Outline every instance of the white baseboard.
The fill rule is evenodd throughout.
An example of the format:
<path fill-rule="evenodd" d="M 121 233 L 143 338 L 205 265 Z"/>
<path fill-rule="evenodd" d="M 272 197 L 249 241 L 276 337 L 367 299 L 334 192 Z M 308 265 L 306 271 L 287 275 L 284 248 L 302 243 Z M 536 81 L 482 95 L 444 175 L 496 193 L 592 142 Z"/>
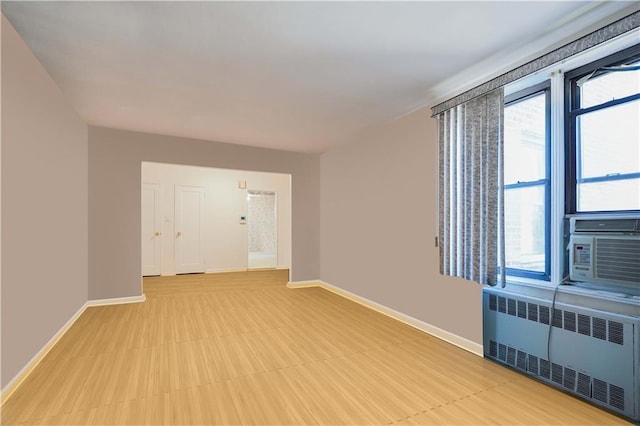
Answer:
<path fill-rule="evenodd" d="M 218 273 L 239 272 L 245 272 L 249 269 L 245 268 L 215 268 L 211 269 L 207 269 L 205 273 L 209 274 L 212 273 Z"/>
<path fill-rule="evenodd" d="M 89 300 L 87 303 L 87 307 L 99 306 L 114 305 L 119 304 L 140 303 L 145 301 L 146 297 L 144 293 L 139 296 L 135 296 L 116 298 L 101 299 Z"/>
<path fill-rule="evenodd" d="M 71 327 L 88 307 L 112 305 L 119 304 L 138 303 L 146 301 L 146 296 L 143 294 L 138 296 L 104 299 L 90 300 L 84 303 L 60 329 L 24 367 L 16 375 L 1 391 L 1 400 L 0 405 L 3 405 L 36 367 L 47 354 Z"/>
<path fill-rule="evenodd" d="M 406 324 L 421 331 L 461 348 L 478 356 L 483 357 L 483 346 L 477 343 L 422 321 L 350 292 L 320 280 L 312 280 L 308 281 L 289 282 L 286 287 L 293 288 L 320 287 L 367 307 Z"/>
<path fill-rule="evenodd" d="M 308 280 L 306 281 L 301 281 L 289 282 L 287 283 L 287 287 L 292 288 L 298 288 L 319 287 L 324 287 L 325 282 L 318 280 Z"/>
<path fill-rule="evenodd" d="M 2 390 L 1 404 L 5 403 L 45 356 L 70 328 L 86 309 L 88 306 L 88 302 L 85 302 L 60 329 L 42 348 L 14 377 Z"/>

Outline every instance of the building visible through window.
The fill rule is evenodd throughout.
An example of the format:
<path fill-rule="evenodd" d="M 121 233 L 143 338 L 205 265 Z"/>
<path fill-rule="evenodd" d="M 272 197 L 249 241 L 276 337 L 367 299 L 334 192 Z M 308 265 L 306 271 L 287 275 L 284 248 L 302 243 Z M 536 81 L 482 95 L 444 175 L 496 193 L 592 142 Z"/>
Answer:
<path fill-rule="evenodd" d="M 508 274 L 538 278 L 549 279 L 549 210 L 550 188 L 549 163 L 549 84 L 528 89 L 505 98 L 504 122 L 505 202 L 505 260 Z"/>
<path fill-rule="evenodd" d="M 568 140 L 567 161 L 567 213 L 604 211 L 608 212 L 640 210 L 640 50 L 637 46 L 580 68 L 567 74 L 567 88 L 569 101 L 568 116 L 566 120 Z"/>

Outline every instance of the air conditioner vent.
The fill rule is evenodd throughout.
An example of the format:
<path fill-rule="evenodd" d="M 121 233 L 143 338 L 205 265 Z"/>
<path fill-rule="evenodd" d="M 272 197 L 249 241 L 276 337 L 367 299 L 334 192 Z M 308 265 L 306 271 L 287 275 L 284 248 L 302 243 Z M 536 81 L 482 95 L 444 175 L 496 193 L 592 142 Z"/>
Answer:
<path fill-rule="evenodd" d="M 587 315 L 582 314 L 578 314 L 578 333 L 583 335 L 590 336 L 591 334 L 591 317 Z"/>
<path fill-rule="evenodd" d="M 497 311 L 497 296 L 495 295 L 490 295 L 489 298 L 489 309 L 492 311 Z"/>
<path fill-rule="evenodd" d="M 532 321 L 537 322 L 538 320 L 538 305 L 533 303 L 528 303 L 528 319 Z"/>
<path fill-rule="evenodd" d="M 609 383 L 609 404 L 614 407 L 624 411 L 624 389 L 620 387 L 614 385 Z"/>
<path fill-rule="evenodd" d="M 576 314 L 573 312 L 568 311 L 564 311 L 564 329 L 570 331 L 575 332 L 576 330 Z"/>
<path fill-rule="evenodd" d="M 608 232 L 631 233 L 640 231 L 640 224 L 638 220 L 633 218 L 625 219 L 615 218 L 617 219 L 600 219 L 596 220 L 590 219 L 577 219 L 575 220 L 572 232 Z"/>
<path fill-rule="evenodd" d="M 570 390 L 574 390 L 576 383 L 576 371 L 570 368 L 566 367 L 564 369 L 564 375 L 563 386 L 568 389 Z"/>
<path fill-rule="evenodd" d="M 577 388 L 577 392 L 582 395 L 588 398 L 591 398 L 591 377 L 588 375 L 582 373 L 578 373 Z"/>
<path fill-rule="evenodd" d="M 606 320 L 600 318 L 594 317 L 592 318 L 593 322 L 593 337 L 603 340 L 606 340 Z"/>
<path fill-rule="evenodd" d="M 608 323 L 608 336 L 610 342 L 622 345 L 624 344 L 623 331 L 623 324 L 619 322 L 609 320 Z"/>
<path fill-rule="evenodd" d="M 552 365 L 551 380 L 556 383 L 560 385 L 562 385 L 563 381 L 563 368 L 562 366 L 555 363 L 552 363 Z"/>
<path fill-rule="evenodd" d="M 607 383 L 603 381 L 593 378 L 593 398 L 604 403 L 608 403 L 607 392 Z"/>
<path fill-rule="evenodd" d="M 627 239 L 629 240 L 618 239 L 598 238 L 595 260 L 595 264 L 596 278 L 620 281 L 640 282 L 640 279 L 640 252 L 640 239 Z"/>
<path fill-rule="evenodd" d="M 507 299 L 508 305 L 508 313 L 509 315 L 516 316 L 516 300 L 514 299 Z"/>
<path fill-rule="evenodd" d="M 540 305 L 539 310 L 539 321 L 540 323 L 548 325 L 549 323 L 550 314 L 549 311 L 549 307 L 544 306 Z"/>
<path fill-rule="evenodd" d="M 530 354 L 528 356 L 528 370 L 531 374 L 538 375 L 539 371 L 538 366 L 538 357 Z"/>

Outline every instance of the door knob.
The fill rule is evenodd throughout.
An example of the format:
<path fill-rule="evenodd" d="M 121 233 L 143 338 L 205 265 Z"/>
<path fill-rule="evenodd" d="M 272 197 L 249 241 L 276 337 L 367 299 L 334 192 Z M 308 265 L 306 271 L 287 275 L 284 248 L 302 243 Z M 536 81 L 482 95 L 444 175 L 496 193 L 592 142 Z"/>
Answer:
<path fill-rule="evenodd" d="M 181 232 L 177 232 L 176 237 L 177 237 L 181 236 Z"/>
<path fill-rule="evenodd" d="M 156 237 L 157 237 L 161 235 L 161 233 L 157 231 L 154 233 L 155 238 Z"/>

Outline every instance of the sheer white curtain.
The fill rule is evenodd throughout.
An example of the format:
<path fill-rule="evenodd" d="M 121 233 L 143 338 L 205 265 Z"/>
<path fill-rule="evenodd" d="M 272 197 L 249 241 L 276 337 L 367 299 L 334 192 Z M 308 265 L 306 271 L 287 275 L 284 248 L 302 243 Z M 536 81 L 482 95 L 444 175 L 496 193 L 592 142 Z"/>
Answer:
<path fill-rule="evenodd" d="M 500 281 L 504 286 L 504 274 L 498 273 L 504 270 L 504 214 L 503 191 L 503 126 L 504 94 L 502 89 L 498 89 L 438 114 L 439 136 L 439 230 L 440 270 L 443 275 L 457 276 L 483 284 L 496 285 Z"/>

